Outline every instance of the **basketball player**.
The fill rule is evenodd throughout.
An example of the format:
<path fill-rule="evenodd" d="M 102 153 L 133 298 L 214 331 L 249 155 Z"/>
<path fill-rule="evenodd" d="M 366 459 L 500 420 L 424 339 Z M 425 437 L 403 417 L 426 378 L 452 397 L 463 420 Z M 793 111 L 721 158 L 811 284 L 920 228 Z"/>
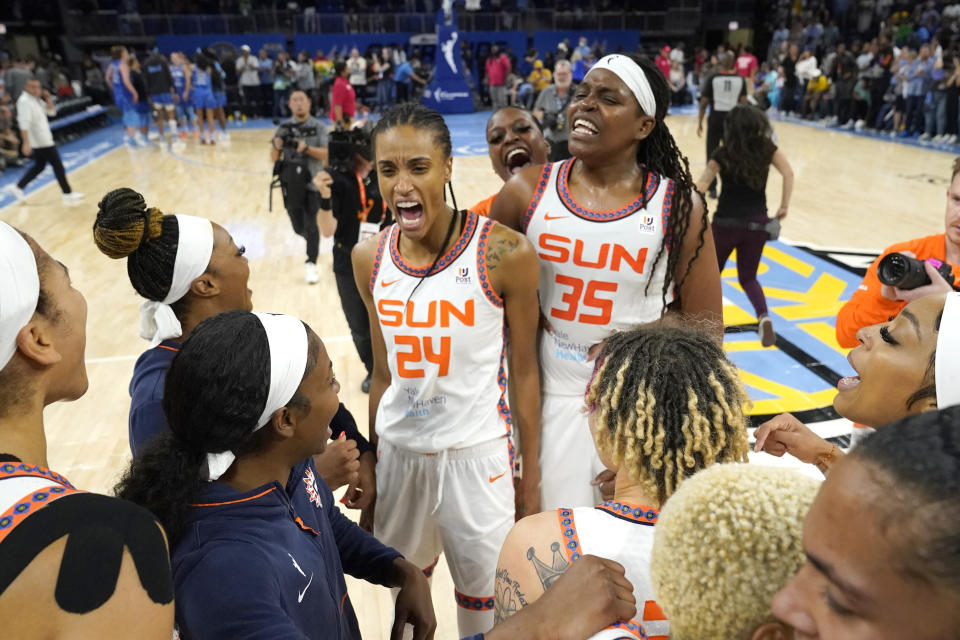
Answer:
<path fill-rule="evenodd" d="M 541 469 L 542 473 L 542 505 L 544 509 L 595 505 L 601 497 L 591 482 L 603 467 L 593 448 L 582 407 L 583 391 L 591 378 L 590 350 L 613 332 L 655 320 L 670 309 L 709 324 L 719 342 L 722 333 L 720 281 L 709 224 L 701 198 L 695 194 L 686 159 L 679 151 L 664 120 L 671 99 L 667 81 L 652 62 L 644 58 L 618 54 L 601 59 L 578 86 L 569 107 L 569 148 L 575 157 L 560 163 L 525 168 L 505 185 L 490 214 L 511 228 L 524 231 L 536 248 L 540 259 L 540 306 L 546 329 L 540 337 L 540 366 L 543 380 Z"/>
<path fill-rule="evenodd" d="M 375 535 L 430 574 L 441 551 L 445 552 L 455 584 L 460 635 L 486 632 L 493 624 L 493 576 L 498 550 L 516 516 L 538 510 L 539 384 L 535 353 L 537 268 L 535 255 L 524 237 L 486 218 L 447 207 L 443 197 L 453 166 L 449 131 L 440 113 L 409 102 L 387 111 L 372 133 L 381 194 L 398 222 L 354 247 L 353 262 L 357 286 L 369 312 L 375 363 L 370 392 L 370 434 L 379 449 Z M 514 501 L 511 411 L 506 402 L 505 323 L 509 330 L 509 370 L 515 392 L 512 414 L 516 420 L 523 466 Z"/>
<path fill-rule="evenodd" d="M 503 107 L 492 114 L 487 124 L 486 133 L 489 155 L 494 170 L 504 183 L 521 170 L 533 164 L 542 165 L 546 163 L 550 153 L 550 145 L 544 137 L 540 123 L 534 118 L 530 112 L 516 107 Z M 476 204 L 469 209 L 481 216 L 489 216 L 490 209 L 499 192 Z"/>
<path fill-rule="evenodd" d="M 150 347 L 137 360 L 130 385 L 129 444 L 133 456 L 140 456 L 159 435 L 169 431 L 162 404 L 166 374 L 182 343 L 204 319 L 229 310 L 252 308 L 251 292 L 248 287 L 249 269 L 242 247 L 237 247 L 230 235 L 223 227 L 206 219 L 183 215 L 166 216 L 157 208 L 147 208 L 142 196 L 131 189 L 121 188 L 106 194 L 100 203 L 94 227 L 94 241 L 104 254 L 113 258 L 127 258 L 127 271 L 132 285 L 146 300 L 141 307 L 141 336 L 150 341 Z M 366 506 L 373 496 L 373 447 L 359 434 L 352 416 L 342 405 L 331 426 L 339 438 L 314 460 L 320 473 L 331 489 L 350 484 L 345 504 L 352 509 Z"/>
<path fill-rule="evenodd" d="M 960 405 L 960 340 L 956 329 L 960 324 L 960 292 L 925 297 L 910 303 L 890 322 L 861 329 L 858 333 L 859 346 L 850 351 L 848 358 L 857 375 L 840 379 L 833 406 L 840 415 L 858 424 L 878 428 L 913 414 Z M 824 440 L 790 414 L 783 414 L 760 426 L 755 433 L 755 450 L 778 456 L 789 453 L 801 461 L 815 465 L 826 474 L 843 455 L 836 446 Z"/>
<path fill-rule="evenodd" d="M 175 90 L 174 81 L 166 58 L 159 51 L 155 50 L 144 62 L 143 69 L 145 80 L 158 129 L 161 136 L 164 132 L 164 122 L 166 122 L 171 141 L 177 134 L 177 127 L 175 111 L 176 107 L 174 102 Z"/>
<path fill-rule="evenodd" d="M 656 323 L 639 329 L 616 334 L 605 342 L 584 398 L 596 447 L 606 467 L 617 471 L 614 498 L 596 507 L 560 508 L 523 519 L 513 527 L 501 551 L 496 573 L 497 617 L 502 620 L 540 597 L 565 570 L 587 553 L 609 558 L 623 565 L 635 592 L 639 622 L 651 640 L 666 640 L 670 629 L 656 602 L 650 576 L 650 559 L 658 511 L 684 479 L 715 462 L 746 462 L 748 447 L 744 404 L 748 399 L 735 369 L 717 343 L 699 331 Z"/>
<path fill-rule="evenodd" d="M 127 48 L 118 44 L 111 48 L 112 62 L 106 70 L 105 80 L 113 89 L 114 104 L 122 111 L 123 122 L 127 135 L 124 142 L 134 144 L 138 146 L 146 146 L 147 142 L 142 134 L 137 130 L 140 126 L 140 116 L 136 109 L 136 103 L 140 100 L 146 100 L 148 96 L 140 96 L 134 87 L 131 80 L 129 61 L 130 57 Z"/>
<path fill-rule="evenodd" d="M 227 102 L 225 87 L 225 73 L 214 50 L 208 48 L 203 51 L 211 65 L 210 74 L 215 106 L 214 115 L 221 128 L 219 139 L 224 142 L 231 140 L 227 130 L 227 126 L 225 109 Z"/>
<path fill-rule="evenodd" d="M 192 70 L 188 91 L 192 91 L 191 97 L 193 106 L 197 113 L 202 140 L 202 144 L 214 145 L 214 114 L 217 104 L 213 92 L 211 81 L 213 70 L 212 63 L 204 54 L 196 53 Z M 204 122 L 206 122 L 208 130 L 204 132 Z"/>
<path fill-rule="evenodd" d="M 0 221 L 0 614 L 5 634 L 12 638 L 102 638 L 116 636 L 118 629 L 136 629 L 136 637 L 170 640 L 173 624 L 173 594 L 167 550 L 162 529 L 148 511 L 124 501 L 78 490 L 65 478 L 48 468 L 43 412 L 46 405 L 62 400 L 75 400 L 87 392 L 88 382 L 84 363 L 86 302 L 82 294 L 72 287 L 67 268 L 47 254 L 36 242 Z"/>
<path fill-rule="evenodd" d="M 698 137 L 703 136 L 703 122 L 708 104 L 711 111 L 707 123 L 706 149 L 708 161 L 713 157 L 714 153 L 723 141 L 724 121 L 727 115 L 738 103 L 745 102 L 747 97 L 746 80 L 738 74 L 735 68 L 735 57 L 733 52 L 725 52 L 719 56 L 719 71 L 703 80 L 703 92 L 700 98 L 697 133 Z M 710 185 L 708 193 L 709 197 L 716 198 L 716 179 Z"/>
<path fill-rule="evenodd" d="M 134 460 L 117 489 L 118 494 L 155 512 L 171 539 L 177 622 L 183 637 L 208 639 L 265 638 L 360 640 L 358 622 L 346 589 L 345 572 L 374 584 L 398 588 L 395 628 L 411 622 L 419 639 L 431 638 L 436 624 L 427 582 L 419 569 L 341 514 L 328 487 L 318 480 L 311 456 L 323 451 L 330 434 L 329 424 L 339 407 L 339 385 L 323 342 L 301 321 L 290 316 L 234 310 L 207 319 L 197 327 L 171 365 L 163 395 L 171 432 L 152 444 L 149 455 Z"/>
<path fill-rule="evenodd" d="M 172 52 L 170 71 L 174 82 L 175 92 L 176 112 L 177 118 L 182 127 L 178 132 L 181 139 L 187 138 L 187 128 L 192 129 L 194 137 L 199 137 L 200 132 L 196 120 L 196 116 L 192 105 L 189 99 L 189 95 L 192 88 L 191 80 L 192 72 L 190 62 L 182 52 Z"/>

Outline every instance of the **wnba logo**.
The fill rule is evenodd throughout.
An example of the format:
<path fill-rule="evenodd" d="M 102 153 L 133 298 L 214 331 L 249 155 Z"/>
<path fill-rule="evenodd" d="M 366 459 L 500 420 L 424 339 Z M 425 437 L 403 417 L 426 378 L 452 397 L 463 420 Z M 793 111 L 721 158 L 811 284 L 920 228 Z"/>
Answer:
<path fill-rule="evenodd" d="M 469 274 L 469 267 L 459 267 L 458 270 L 457 275 L 455 280 L 457 284 L 467 284 L 471 282 Z"/>

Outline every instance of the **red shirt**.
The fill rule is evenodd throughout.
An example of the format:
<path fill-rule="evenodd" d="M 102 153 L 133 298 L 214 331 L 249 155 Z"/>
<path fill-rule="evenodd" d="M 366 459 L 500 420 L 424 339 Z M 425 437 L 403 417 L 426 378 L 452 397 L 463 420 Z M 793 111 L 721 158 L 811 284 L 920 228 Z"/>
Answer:
<path fill-rule="evenodd" d="M 736 61 L 736 70 L 739 75 L 745 78 L 749 78 L 758 68 L 757 58 L 752 54 L 745 52 L 738 57 Z"/>
<path fill-rule="evenodd" d="M 511 68 L 509 59 L 503 52 L 496 57 L 491 56 L 486 61 L 485 65 L 488 82 L 491 86 L 500 86 L 505 84 L 506 78 Z"/>
<path fill-rule="evenodd" d="M 671 67 L 671 62 L 668 56 L 658 55 L 655 61 L 657 66 L 666 78 L 669 78 Z"/>
<path fill-rule="evenodd" d="M 344 117 L 354 118 L 356 111 L 356 102 L 355 91 L 346 78 L 339 76 L 335 80 L 332 90 L 331 99 L 331 116 L 335 117 L 335 106 L 340 105 Z"/>

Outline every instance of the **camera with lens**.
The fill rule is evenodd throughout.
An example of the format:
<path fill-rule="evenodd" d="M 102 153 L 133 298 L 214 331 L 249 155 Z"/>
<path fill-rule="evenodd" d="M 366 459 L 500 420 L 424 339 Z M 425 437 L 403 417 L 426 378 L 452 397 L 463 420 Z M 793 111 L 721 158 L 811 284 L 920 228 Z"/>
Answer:
<path fill-rule="evenodd" d="M 297 151 L 300 141 L 304 141 L 308 138 L 318 135 L 317 126 L 308 126 L 303 123 L 284 123 L 279 126 L 277 137 L 281 139 L 283 146 L 283 150 Z"/>
<path fill-rule="evenodd" d="M 337 130 L 330 133 L 328 147 L 329 165 L 331 169 L 343 173 L 353 173 L 355 164 L 355 158 L 358 154 L 367 160 L 372 159 L 371 139 L 368 131 L 364 129 L 352 129 L 348 130 Z"/>
<path fill-rule="evenodd" d="M 906 290 L 914 289 L 932 283 L 926 272 L 923 261 L 917 259 L 901 253 L 891 253 L 883 258 L 880 262 L 877 269 L 878 279 L 884 284 Z M 931 262 L 941 276 L 953 287 L 954 281 L 953 271 L 949 264 L 936 260 L 931 260 Z"/>
<path fill-rule="evenodd" d="M 557 112 L 544 112 L 543 121 L 543 125 L 544 131 L 561 132 L 566 128 L 566 109 L 563 109 Z"/>

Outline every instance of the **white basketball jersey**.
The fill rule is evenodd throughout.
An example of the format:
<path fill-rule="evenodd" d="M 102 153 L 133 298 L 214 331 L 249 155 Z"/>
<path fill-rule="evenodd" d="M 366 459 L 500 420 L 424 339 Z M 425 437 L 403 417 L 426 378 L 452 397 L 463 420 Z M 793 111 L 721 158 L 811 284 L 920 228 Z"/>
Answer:
<path fill-rule="evenodd" d="M 583 395 L 594 367 L 585 361 L 590 348 L 614 332 L 658 319 L 663 311 L 662 288 L 666 273 L 667 254 L 662 255 L 654 270 L 654 262 L 661 246 L 669 219 L 675 187 L 673 181 L 650 171 L 645 191 L 635 201 L 616 211 L 596 212 L 585 209 L 575 202 L 568 187 L 568 178 L 575 159 L 545 165 L 534 196 L 523 219 L 523 229 L 537 251 L 540 267 L 539 295 L 542 312 L 554 331 L 543 331 L 540 342 L 540 358 L 543 391 L 554 394 Z M 667 297 L 667 304 L 673 300 L 672 284 Z"/>
<path fill-rule="evenodd" d="M 641 624 L 648 638 L 667 638 L 669 634 L 669 624 L 656 602 L 650 572 L 651 557 L 654 540 L 654 528 L 659 512 L 651 507 L 635 505 L 613 501 L 607 501 L 595 507 L 581 507 L 573 509 L 557 509 L 562 541 L 571 563 L 586 553 L 616 561 L 624 567 L 626 578 L 633 584 L 637 607 L 637 616 L 634 622 Z"/>
<path fill-rule="evenodd" d="M 429 277 L 424 278 L 430 266 L 414 267 L 407 264 L 398 250 L 400 231 L 395 223 L 381 234 L 370 285 L 385 346 L 392 381 L 380 400 L 375 422 L 378 435 L 395 446 L 425 454 L 472 446 L 509 434 L 510 419 L 505 394 L 503 300 L 494 292 L 487 275 L 486 252 L 490 231 L 496 222 L 466 211 L 466 221 L 457 242 L 439 261 Z"/>

